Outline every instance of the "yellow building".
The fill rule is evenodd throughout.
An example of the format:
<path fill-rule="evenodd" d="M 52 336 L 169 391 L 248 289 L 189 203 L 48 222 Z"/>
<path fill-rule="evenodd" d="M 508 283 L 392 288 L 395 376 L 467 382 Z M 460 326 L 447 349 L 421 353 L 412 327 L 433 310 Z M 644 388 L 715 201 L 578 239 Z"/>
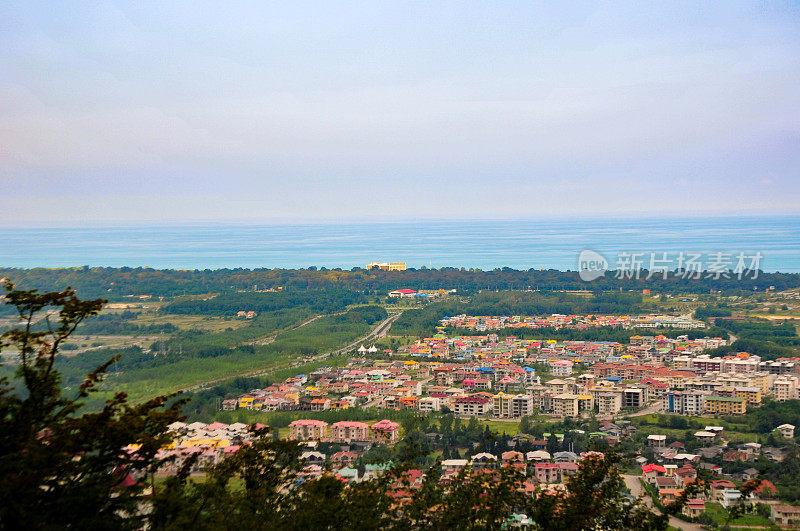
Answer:
<path fill-rule="evenodd" d="M 748 404 L 755 405 L 760 405 L 762 400 L 762 393 L 760 387 L 736 387 L 734 391 L 734 397 L 746 399 L 745 400 Z"/>
<path fill-rule="evenodd" d="M 706 413 L 721 415 L 740 415 L 746 413 L 746 401 L 744 398 L 734 397 L 716 396 L 712 395 L 705 398 L 705 409 Z"/>
<path fill-rule="evenodd" d="M 579 411 L 592 411 L 594 408 L 594 396 L 590 394 L 582 394 L 578 396 L 578 405 Z"/>
<path fill-rule="evenodd" d="M 367 264 L 366 270 L 376 269 L 388 271 L 405 271 L 407 268 L 405 263 L 382 263 L 374 262 Z"/>
<path fill-rule="evenodd" d="M 502 392 L 493 396 L 493 414 L 498 417 L 503 417 L 507 418 L 512 417 L 512 400 L 514 395 L 507 394 Z"/>

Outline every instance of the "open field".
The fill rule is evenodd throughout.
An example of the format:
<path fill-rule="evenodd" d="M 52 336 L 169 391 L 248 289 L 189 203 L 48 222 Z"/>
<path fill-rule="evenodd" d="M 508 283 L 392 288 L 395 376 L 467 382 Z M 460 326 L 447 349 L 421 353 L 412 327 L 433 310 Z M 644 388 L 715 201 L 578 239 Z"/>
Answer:
<path fill-rule="evenodd" d="M 241 328 L 247 326 L 253 322 L 243 319 L 196 315 L 185 315 L 163 314 L 155 312 L 141 312 L 137 316 L 134 322 L 139 325 L 153 325 L 170 324 L 183 330 L 195 329 L 210 332 L 221 332 L 230 328 L 235 329 Z"/>

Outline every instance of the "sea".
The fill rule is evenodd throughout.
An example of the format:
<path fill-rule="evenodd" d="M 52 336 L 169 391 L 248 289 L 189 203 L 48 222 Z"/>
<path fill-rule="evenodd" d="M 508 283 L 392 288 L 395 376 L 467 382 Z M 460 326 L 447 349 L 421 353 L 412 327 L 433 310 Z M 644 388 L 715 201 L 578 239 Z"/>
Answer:
<path fill-rule="evenodd" d="M 578 254 L 587 249 L 603 255 L 612 267 L 621 259 L 628 260 L 632 256 L 646 267 L 652 258 L 671 261 L 676 268 L 681 255 L 697 254 L 700 261 L 723 263 L 728 259 L 732 268 L 740 258 L 764 271 L 800 272 L 800 216 L 705 217 L 634 219 L 587 218 L 573 219 L 469 220 L 409 220 L 399 221 L 296 223 L 188 222 L 162 223 L 139 223 L 79 226 L 4 228 L 0 234 L 0 267 L 27 267 L 120 266 L 182 269 L 327 267 L 348 269 L 374 262 L 405 262 L 408 267 L 443 267 L 577 270 Z"/>

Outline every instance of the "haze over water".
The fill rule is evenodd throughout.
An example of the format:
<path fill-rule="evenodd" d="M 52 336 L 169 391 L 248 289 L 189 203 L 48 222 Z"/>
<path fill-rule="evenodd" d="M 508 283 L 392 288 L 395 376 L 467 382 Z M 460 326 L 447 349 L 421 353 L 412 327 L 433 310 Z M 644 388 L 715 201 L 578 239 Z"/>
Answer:
<path fill-rule="evenodd" d="M 766 271 L 800 272 L 800 216 L 779 217 L 654 219 L 602 219 L 491 221 L 412 221 L 333 224 L 244 224 L 225 223 L 153 224 L 49 228 L 6 228 L 0 234 L 0 267 L 141 266 L 176 269 L 338 267 L 347 269 L 374 261 L 401 261 L 412 267 L 458 267 L 492 269 L 497 267 L 570 269 L 575 271 L 578 253 L 587 248 L 604 253 L 613 268 L 618 252 L 660 253 L 668 252 L 673 260 L 679 252 L 730 252 L 763 253 L 761 268 Z"/>

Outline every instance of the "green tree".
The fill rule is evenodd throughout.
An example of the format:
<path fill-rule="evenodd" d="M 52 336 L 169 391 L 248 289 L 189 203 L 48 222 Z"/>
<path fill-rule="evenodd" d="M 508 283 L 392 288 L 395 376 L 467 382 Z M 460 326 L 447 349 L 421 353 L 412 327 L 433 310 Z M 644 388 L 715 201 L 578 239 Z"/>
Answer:
<path fill-rule="evenodd" d="M 131 405 L 124 394 L 118 393 L 98 411 L 81 414 L 82 402 L 94 391 L 112 360 L 100 366 L 87 376 L 74 397 L 66 396 L 60 385 L 60 374 L 54 367 L 60 348 L 84 319 L 98 313 L 104 300 L 81 301 L 70 288 L 60 292 L 17 291 L 11 282 L 5 281 L 6 304 L 15 308 L 21 324 L 0 335 L 0 348 L 12 347 L 20 354 L 15 380 L 0 379 L 0 522 L 0 527 L 7 529 L 42 528 L 124 529 L 141 527 L 144 518 L 139 508 L 148 473 L 153 471 L 162 463 L 155 457 L 157 451 L 168 442 L 167 425 L 180 418 L 180 401 L 166 407 L 169 397 L 163 396 L 140 405 Z M 132 442 L 138 446 L 125 450 Z"/>

